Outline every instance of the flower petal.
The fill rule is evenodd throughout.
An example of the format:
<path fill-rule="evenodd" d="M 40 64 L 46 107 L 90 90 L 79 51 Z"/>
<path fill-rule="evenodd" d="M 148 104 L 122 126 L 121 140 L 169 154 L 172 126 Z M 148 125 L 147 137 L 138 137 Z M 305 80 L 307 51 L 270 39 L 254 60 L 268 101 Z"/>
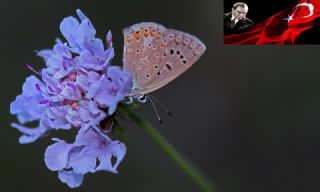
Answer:
<path fill-rule="evenodd" d="M 76 137 L 76 139 L 75 144 L 78 146 L 85 145 L 83 146 L 88 146 L 92 145 L 99 146 L 101 142 L 102 141 L 106 143 L 112 142 L 111 141 L 111 139 L 101 133 L 100 133 L 96 130 L 92 128 L 91 128 L 87 130 L 80 129 L 82 130 L 79 130 L 78 134 Z"/>
<path fill-rule="evenodd" d="M 106 43 L 108 48 L 114 47 L 113 46 L 112 41 L 112 34 L 110 30 L 109 30 L 106 36 Z"/>
<path fill-rule="evenodd" d="M 75 174 L 75 173 L 68 171 L 70 172 L 66 171 L 59 171 L 58 176 L 61 181 L 61 182 L 65 183 L 71 188 L 76 188 L 80 186 L 82 184 L 83 180 L 83 175 L 79 174 Z"/>
<path fill-rule="evenodd" d="M 23 135 L 19 138 L 19 142 L 20 144 L 24 144 L 31 143 L 35 141 L 39 138 L 43 136 L 50 128 L 47 126 L 41 121 L 40 120 L 39 126 L 36 128 L 31 128 L 14 123 L 11 124 L 12 127 L 15 128 L 20 131 Z"/>
<path fill-rule="evenodd" d="M 84 38 L 88 38 L 88 40 L 95 38 L 96 32 L 96 31 L 91 22 L 89 19 L 86 19 L 82 20 L 77 31 L 77 37 L 79 38 L 83 38 L 82 41 L 83 43 Z"/>
<path fill-rule="evenodd" d="M 54 53 L 53 50 L 49 49 L 45 49 L 43 50 L 37 51 L 37 56 L 39 56 L 43 58 L 45 62 L 46 62 L 49 57 L 52 57 L 50 56 Z"/>
<path fill-rule="evenodd" d="M 79 23 L 77 19 L 71 16 L 66 18 L 61 22 L 60 26 L 60 30 L 63 35 L 68 42 L 71 47 L 79 48 L 77 47 L 79 47 L 76 41 L 75 33 L 78 29 L 79 25 Z"/>
<path fill-rule="evenodd" d="M 82 21 L 86 19 L 90 20 L 89 19 L 79 8 L 78 10 L 77 8 L 76 13 L 79 18 L 81 22 Z"/>
<path fill-rule="evenodd" d="M 99 151 L 98 157 L 100 162 L 99 166 L 97 166 L 96 171 L 101 170 L 109 171 L 115 173 L 117 173 L 117 168 L 123 159 L 126 153 L 126 146 L 118 141 L 112 141 L 114 142 L 110 143 L 108 147 L 104 148 L 104 150 Z M 113 165 L 111 160 L 113 155 L 116 159 L 116 161 Z"/>
<path fill-rule="evenodd" d="M 57 142 L 49 146 L 46 150 L 44 159 L 47 167 L 52 171 L 55 171 L 62 170 L 67 166 L 69 158 L 69 153 L 73 146 L 72 144 L 69 144 L 62 140 L 56 140 Z"/>
<path fill-rule="evenodd" d="M 95 151 L 90 149 L 90 147 L 88 147 L 84 146 L 82 150 L 80 152 L 78 151 L 71 153 L 70 154 L 70 160 L 68 165 L 72 168 L 75 173 L 81 174 L 85 174 L 90 172 L 94 172 L 94 170 L 96 166 L 96 158 Z"/>

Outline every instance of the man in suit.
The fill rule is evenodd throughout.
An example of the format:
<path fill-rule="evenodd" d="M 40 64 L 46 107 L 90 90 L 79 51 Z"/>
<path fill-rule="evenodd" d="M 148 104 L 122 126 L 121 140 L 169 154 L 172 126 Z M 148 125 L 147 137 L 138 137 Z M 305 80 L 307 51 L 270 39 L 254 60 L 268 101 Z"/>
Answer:
<path fill-rule="evenodd" d="M 254 26 L 254 22 L 247 18 L 246 19 L 246 15 L 248 11 L 248 7 L 247 4 L 240 2 L 234 4 L 230 13 L 228 13 L 224 14 L 224 35 L 237 34 L 247 31 Z"/>

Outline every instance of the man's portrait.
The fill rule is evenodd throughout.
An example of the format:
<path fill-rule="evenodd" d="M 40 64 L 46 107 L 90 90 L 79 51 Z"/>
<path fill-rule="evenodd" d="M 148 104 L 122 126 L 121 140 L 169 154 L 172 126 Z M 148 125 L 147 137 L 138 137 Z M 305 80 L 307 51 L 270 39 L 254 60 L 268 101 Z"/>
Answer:
<path fill-rule="evenodd" d="M 237 34 L 239 34 L 247 31 L 254 26 L 254 22 L 247 18 L 246 19 L 246 15 L 248 12 L 249 8 L 247 4 L 240 2 L 238 2 L 234 4 L 231 9 L 231 12 L 224 14 L 224 35 Z"/>

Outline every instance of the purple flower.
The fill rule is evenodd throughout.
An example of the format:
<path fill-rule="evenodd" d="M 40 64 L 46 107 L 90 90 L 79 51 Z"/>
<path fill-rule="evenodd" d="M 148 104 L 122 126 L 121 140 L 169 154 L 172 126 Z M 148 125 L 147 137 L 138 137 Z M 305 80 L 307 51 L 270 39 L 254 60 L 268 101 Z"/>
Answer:
<path fill-rule="evenodd" d="M 112 141 L 106 133 L 99 127 L 113 118 L 109 116 L 115 112 L 119 102 L 123 101 L 132 84 L 131 75 L 119 67 L 110 66 L 110 61 L 114 55 L 114 50 L 112 46 L 112 36 L 110 30 L 106 36 L 106 49 L 101 39 L 95 37 L 96 31 L 91 22 L 81 11 L 77 10 L 79 20 L 71 16 L 64 19 L 60 25 L 60 29 L 67 42 L 57 39 L 53 48 L 38 51 L 37 55 L 43 58 L 46 66 L 40 71 L 36 71 L 28 64 L 29 69 L 39 75 L 39 79 L 34 76 L 28 77 L 23 86 L 22 94 L 16 97 L 16 100 L 10 104 L 10 113 L 16 115 L 20 124 L 12 123 L 11 126 L 23 133 L 18 142 L 25 144 L 33 142 L 54 130 L 61 129 L 65 130 L 76 129 L 78 133 L 74 143 L 70 144 L 58 139 L 54 139 L 55 143 L 47 148 L 45 155 L 45 161 L 48 168 L 53 171 L 58 171 L 59 179 L 72 188 L 79 187 L 83 181 L 83 175 L 100 171 L 107 171 L 115 173 L 126 152 L 126 148 L 124 144 L 118 141 Z M 38 127 L 32 128 L 20 125 L 32 121 L 39 121 Z M 116 162 L 112 163 L 111 158 L 116 157 Z M 107 122 L 106 126 L 111 126 Z"/>
<path fill-rule="evenodd" d="M 117 168 L 126 153 L 126 149 L 125 145 L 118 141 L 113 141 L 108 137 L 95 128 L 90 128 L 86 130 L 81 129 L 77 135 L 75 143 L 71 144 L 67 143 L 63 140 L 55 139 L 56 143 L 48 147 L 45 153 L 45 162 L 47 166 L 50 170 L 59 172 L 59 179 L 70 187 L 72 188 L 80 186 L 83 180 L 82 175 L 88 173 L 92 173 L 102 170 L 117 173 Z M 116 162 L 114 163 L 111 162 L 112 157 L 116 157 Z"/>

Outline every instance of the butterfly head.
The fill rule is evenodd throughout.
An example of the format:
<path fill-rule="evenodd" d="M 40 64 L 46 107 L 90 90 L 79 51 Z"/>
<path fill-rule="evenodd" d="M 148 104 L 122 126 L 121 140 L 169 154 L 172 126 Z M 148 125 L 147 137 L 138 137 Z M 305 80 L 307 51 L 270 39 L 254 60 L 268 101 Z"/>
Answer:
<path fill-rule="evenodd" d="M 145 95 L 141 95 L 137 96 L 137 100 L 141 103 L 146 103 L 148 100 L 147 96 L 144 94 Z"/>

